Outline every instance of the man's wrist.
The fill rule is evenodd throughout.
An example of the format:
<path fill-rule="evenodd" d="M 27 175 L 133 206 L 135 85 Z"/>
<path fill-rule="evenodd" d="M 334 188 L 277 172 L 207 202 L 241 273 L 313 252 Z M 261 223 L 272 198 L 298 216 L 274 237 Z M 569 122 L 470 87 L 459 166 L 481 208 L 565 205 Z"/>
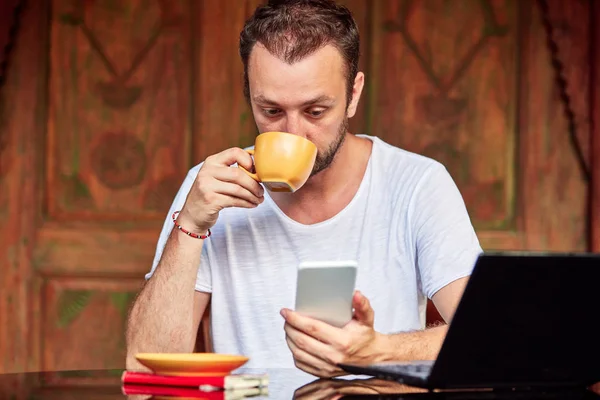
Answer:
<path fill-rule="evenodd" d="M 376 363 L 390 361 L 394 360 L 394 348 L 392 344 L 392 339 L 391 335 L 376 332 L 374 341 L 373 346 L 373 357 L 372 362 Z"/>
<path fill-rule="evenodd" d="M 374 356 L 372 359 L 377 362 L 394 361 L 427 360 L 434 360 L 439 352 L 446 333 L 448 326 L 446 324 L 420 331 L 389 334 L 385 334 L 377 333 L 372 347 Z"/>
<path fill-rule="evenodd" d="M 202 235 L 207 235 L 209 228 L 206 224 L 199 224 L 187 213 L 184 208 L 177 216 L 176 220 L 179 225 L 186 230 L 195 234 Z"/>

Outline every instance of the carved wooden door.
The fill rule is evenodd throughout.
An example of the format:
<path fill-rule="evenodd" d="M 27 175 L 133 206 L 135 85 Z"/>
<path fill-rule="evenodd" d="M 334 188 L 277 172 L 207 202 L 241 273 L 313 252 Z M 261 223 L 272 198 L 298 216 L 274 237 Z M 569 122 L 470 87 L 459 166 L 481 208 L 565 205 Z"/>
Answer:
<path fill-rule="evenodd" d="M 556 91 L 555 79 L 539 9 L 536 1 L 495 0 L 451 1 L 447 0 L 381 0 L 373 8 L 370 62 L 370 85 L 366 100 L 369 111 L 369 133 L 381 136 L 393 144 L 431 157 L 445 164 L 461 191 L 484 249 L 585 250 L 586 187 L 571 146 L 564 113 Z M 587 144 L 589 115 L 585 105 L 587 89 L 587 36 L 585 19 L 588 3 L 552 1 L 551 23 L 563 29 L 568 26 L 572 38 L 557 33 L 570 90 L 576 97 L 574 104 L 581 142 Z"/>
<path fill-rule="evenodd" d="M 25 10 L 8 90 L 15 103 L 7 130 L 10 143 L 2 159 L 13 164 L 0 182 L 4 190 L 0 199 L 9 212 L 0 215 L 12 230 L 2 228 L 3 240 L 0 250 L 12 256 L 4 275 L 7 285 L 1 301 L 0 349 L 3 355 L 0 371 L 123 368 L 125 353 L 124 329 L 128 308 L 150 268 L 160 230 L 170 204 L 189 169 L 208 155 L 234 145 L 247 146 L 254 142 L 255 129 L 241 89 L 242 70 L 237 51 L 239 28 L 259 1 L 234 2 L 177 0 L 89 1 L 54 0 L 33 2 Z M 59 372 L 55 380 L 86 379 Z"/>
<path fill-rule="evenodd" d="M 191 68 L 191 18 L 188 1 L 79 1 L 57 0 L 52 2 L 47 139 L 44 154 L 45 207 L 43 223 L 38 227 L 32 267 L 39 285 L 38 299 L 40 343 L 40 368 L 47 369 L 97 368 L 123 365 L 124 353 L 124 329 L 129 304 L 139 289 L 144 271 L 150 267 L 158 226 L 191 162 L 190 140 Z"/>

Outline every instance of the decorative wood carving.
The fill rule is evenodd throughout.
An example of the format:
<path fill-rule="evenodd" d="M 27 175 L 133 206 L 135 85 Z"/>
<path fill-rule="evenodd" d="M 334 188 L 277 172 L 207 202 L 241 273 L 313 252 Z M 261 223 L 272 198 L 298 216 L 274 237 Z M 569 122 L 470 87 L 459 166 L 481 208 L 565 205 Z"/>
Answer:
<path fill-rule="evenodd" d="M 374 131 L 393 144 L 433 158 L 443 163 L 452 175 L 464 197 L 475 225 L 480 230 L 509 229 L 515 225 L 515 204 L 511 200 L 515 195 L 516 115 L 518 51 L 517 9 L 513 1 L 467 1 L 452 3 L 441 1 L 420 1 L 404 0 L 383 2 L 375 25 L 380 27 L 377 33 L 382 50 L 373 56 L 373 74 L 378 81 L 376 93 L 371 106 L 378 115 L 373 119 Z"/>
<path fill-rule="evenodd" d="M 139 219 L 156 220 L 166 213 L 164 197 L 174 197 L 174 185 L 167 187 L 161 182 L 172 178 L 180 184 L 190 166 L 189 152 L 184 149 L 190 136 L 191 73 L 190 24 L 189 1 L 143 0 L 129 2 L 56 0 L 53 4 L 48 157 L 48 208 L 51 219 L 122 220 L 124 215 Z M 157 192 L 168 188 L 169 193 Z"/>

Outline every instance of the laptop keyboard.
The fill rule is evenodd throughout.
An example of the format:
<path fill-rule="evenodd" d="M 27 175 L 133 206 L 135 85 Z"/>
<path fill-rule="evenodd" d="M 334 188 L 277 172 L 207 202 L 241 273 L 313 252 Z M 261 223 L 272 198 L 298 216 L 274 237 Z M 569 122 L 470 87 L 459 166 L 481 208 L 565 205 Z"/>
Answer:
<path fill-rule="evenodd" d="M 370 365 L 374 368 L 383 372 L 398 373 L 402 374 L 421 378 L 426 379 L 430 374 L 433 363 L 429 361 L 422 361 L 424 362 L 402 363 L 385 363 Z"/>

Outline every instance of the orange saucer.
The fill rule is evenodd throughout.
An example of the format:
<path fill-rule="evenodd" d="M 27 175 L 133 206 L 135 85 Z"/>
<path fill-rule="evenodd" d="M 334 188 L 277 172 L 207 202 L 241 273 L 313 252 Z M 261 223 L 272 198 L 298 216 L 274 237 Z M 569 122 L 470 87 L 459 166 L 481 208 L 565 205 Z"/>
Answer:
<path fill-rule="evenodd" d="M 176 376 L 223 376 L 228 375 L 234 370 L 245 364 L 250 359 L 246 356 L 212 353 L 140 353 L 135 356 L 140 363 L 149 368 L 156 374 Z"/>

